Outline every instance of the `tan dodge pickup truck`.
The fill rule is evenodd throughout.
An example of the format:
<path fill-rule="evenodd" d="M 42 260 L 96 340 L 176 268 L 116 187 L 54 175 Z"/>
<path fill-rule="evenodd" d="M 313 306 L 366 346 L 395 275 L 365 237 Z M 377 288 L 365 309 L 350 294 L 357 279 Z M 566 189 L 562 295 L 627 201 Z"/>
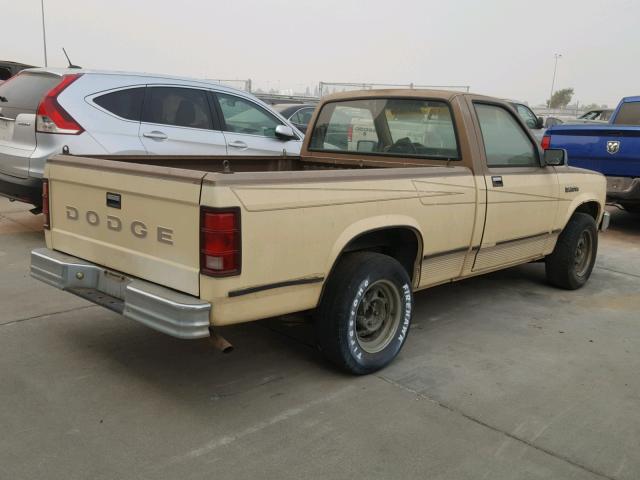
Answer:
<path fill-rule="evenodd" d="M 159 156 L 87 158 L 64 154 L 50 159 L 46 168 L 43 205 L 47 247 L 32 251 L 32 276 L 180 339 L 210 336 L 220 344 L 219 327 L 301 311 L 313 311 L 319 347 L 330 361 L 352 373 L 365 374 L 384 367 L 398 354 L 410 331 L 414 291 L 544 258 L 549 283 L 569 290 L 581 287 L 590 276 L 596 256 L 598 227 L 606 229 L 605 178 L 596 172 L 567 167 L 564 150 L 542 150 L 509 104 L 493 98 L 458 92 L 402 90 L 382 90 L 339 94 L 324 98 L 314 114 L 300 157 L 226 157 Z"/>

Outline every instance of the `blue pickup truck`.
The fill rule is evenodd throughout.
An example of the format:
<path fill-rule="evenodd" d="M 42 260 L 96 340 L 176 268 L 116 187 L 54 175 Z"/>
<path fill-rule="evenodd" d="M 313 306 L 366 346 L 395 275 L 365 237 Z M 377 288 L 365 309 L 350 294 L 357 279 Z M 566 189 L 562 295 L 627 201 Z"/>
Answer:
<path fill-rule="evenodd" d="M 541 144 L 544 149 L 566 149 L 568 153 L 568 161 L 570 165 L 598 171 L 607 176 L 607 193 L 608 201 L 618 204 L 630 211 L 640 212 L 640 96 L 623 98 L 611 117 L 608 124 L 567 124 L 555 125 L 546 131 Z"/>

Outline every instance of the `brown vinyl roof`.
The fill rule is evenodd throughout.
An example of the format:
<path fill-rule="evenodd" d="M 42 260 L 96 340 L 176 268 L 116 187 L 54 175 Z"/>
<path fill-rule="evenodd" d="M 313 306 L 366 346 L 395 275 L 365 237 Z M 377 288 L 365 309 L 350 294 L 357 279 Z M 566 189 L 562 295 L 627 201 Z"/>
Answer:
<path fill-rule="evenodd" d="M 430 89 L 410 89 L 405 88 L 401 89 L 388 89 L 354 90 L 337 93 L 335 93 L 322 97 L 322 102 L 346 99 L 353 99 L 365 97 L 409 97 L 413 98 L 420 97 L 435 99 L 451 100 L 453 97 L 466 94 L 466 92 Z"/>

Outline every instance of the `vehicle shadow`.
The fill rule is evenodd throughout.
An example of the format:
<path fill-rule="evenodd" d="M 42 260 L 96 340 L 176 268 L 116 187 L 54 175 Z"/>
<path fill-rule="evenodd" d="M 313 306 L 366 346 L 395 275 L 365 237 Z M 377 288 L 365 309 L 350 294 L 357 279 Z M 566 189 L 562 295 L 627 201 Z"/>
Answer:
<path fill-rule="evenodd" d="M 173 338 L 108 312 L 106 327 L 96 328 L 93 321 L 75 322 L 66 326 L 63 333 L 65 342 L 69 344 L 69 349 L 80 360 L 95 364 L 107 364 L 107 375 L 123 376 L 125 383 L 129 379 L 135 384 L 143 383 L 175 399 L 191 402 L 195 399 L 221 399 L 233 397 L 268 384 L 277 384 L 311 376 L 317 378 L 346 377 L 329 366 L 312 343 L 312 325 L 300 317 L 296 322 L 291 319 L 271 319 L 218 329 L 234 346 L 234 352 L 225 354 L 215 349 L 207 339 L 185 341 Z"/>
<path fill-rule="evenodd" d="M 70 344 L 69 351 L 80 351 L 79 359 L 89 358 L 92 363 L 108 363 L 110 371 L 152 386 L 167 395 L 186 401 L 195 398 L 228 398 L 271 384 L 276 391 L 279 384 L 293 383 L 298 384 L 315 380 L 348 379 L 352 377 L 337 370 L 325 360 L 314 344 L 313 326 L 308 315 L 293 315 L 222 328 L 218 331 L 234 345 L 233 353 L 224 354 L 213 348 L 207 339 L 187 341 L 172 338 L 109 312 L 95 310 L 100 317 L 106 317 L 101 327 L 96 328 L 97 319 L 71 323 L 64 328 L 64 341 Z M 452 284 L 439 286 L 416 293 L 412 336 L 428 336 L 440 327 L 431 319 L 446 315 L 461 324 L 461 328 L 473 328 L 473 323 L 464 325 L 468 316 L 464 310 L 475 308 L 480 299 L 489 296 L 499 301 L 500 297 L 543 295 L 535 292 L 543 281 L 543 267 L 529 265 L 498 272 Z M 459 316 L 451 317 L 451 311 L 461 312 Z"/>
<path fill-rule="evenodd" d="M 623 236 L 635 240 L 640 233 L 640 214 L 636 213 L 632 213 L 612 206 L 608 206 L 607 209 L 611 215 L 609 231 Z"/>

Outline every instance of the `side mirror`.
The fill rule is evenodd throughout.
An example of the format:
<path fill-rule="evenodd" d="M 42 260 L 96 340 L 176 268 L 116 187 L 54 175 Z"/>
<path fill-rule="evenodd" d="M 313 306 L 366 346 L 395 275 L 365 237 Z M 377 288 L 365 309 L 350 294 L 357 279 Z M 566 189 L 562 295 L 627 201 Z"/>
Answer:
<path fill-rule="evenodd" d="M 297 139 L 297 135 L 295 134 L 293 129 L 289 126 L 282 125 L 278 125 L 275 129 L 275 135 L 282 140 L 286 140 Z"/>
<path fill-rule="evenodd" d="M 541 117 L 537 117 L 536 122 L 536 127 L 537 129 L 541 129 L 544 128 L 544 119 Z"/>
<path fill-rule="evenodd" d="M 566 164 L 567 154 L 566 149 L 548 149 L 544 150 L 543 161 L 545 166 L 561 166 Z"/>

